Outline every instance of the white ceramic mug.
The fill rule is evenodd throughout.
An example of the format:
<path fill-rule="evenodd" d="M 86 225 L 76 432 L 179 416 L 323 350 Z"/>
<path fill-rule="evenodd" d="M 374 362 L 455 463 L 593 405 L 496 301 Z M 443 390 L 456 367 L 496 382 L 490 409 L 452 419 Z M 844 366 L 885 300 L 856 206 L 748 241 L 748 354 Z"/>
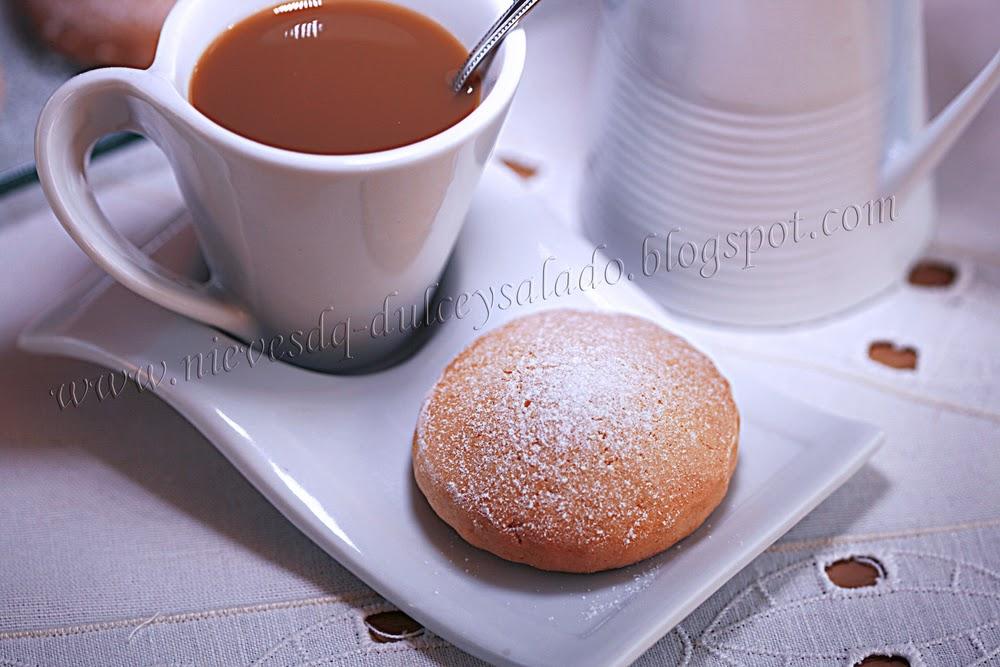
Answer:
<path fill-rule="evenodd" d="M 370 330 L 387 297 L 395 307 L 414 306 L 422 313 L 427 294 L 442 274 L 521 77 L 526 53 L 525 37 L 520 30 L 508 36 L 484 81 L 482 104 L 459 123 L 431 138 L 393 150 L 353 156 L 323 156 L 297 153 L 256 143 L 215 124 L 189 104 L 188 89 L 193 69 L 204 50 L 227 27 L 276 2 L 272 0 L 180 0 L 165 22 L 154 62 L 148 70 L 105 68 L 78 76 L 59 89 L 43 110 L 37 129 L 36 154 L 39 178 L 55 213 L 72 237 L 98 264 L 128 288 L 162 306 L 267 348 L 273 347 L 281 360 L 327 372 L 355 371 L 385 358 L 405 343 L 405 337 Z M 102 135 L 128 130 L 147 136 L 167 155 L 192 216 L 199 241 L 213 276 L 208 285 L 188 284 L 160 269 L 121 236 L 100 211 L 83 174 L 91 147 Z M 394 0 L 441 23 L 466 45 L 472 45 L 506 7 L 504 0 Z"/>
<path fill-rule="evenodd" d="M 922 3 L 912 0 L 605 0 L 602 54 L 598 67 L 599 120 L 585 180 L 582 214 L 587 236 L 648 274 L 641 283 L 666 306 L 681 313 L 720 322 L 756 325 L 783 325 L 822 317 L 849 307 L 897 282 L 932 237 L 934 216 L 933 193 L 926 176 L 1000 82 L 1000 55 L 928 126 L 926 116 Z"/>

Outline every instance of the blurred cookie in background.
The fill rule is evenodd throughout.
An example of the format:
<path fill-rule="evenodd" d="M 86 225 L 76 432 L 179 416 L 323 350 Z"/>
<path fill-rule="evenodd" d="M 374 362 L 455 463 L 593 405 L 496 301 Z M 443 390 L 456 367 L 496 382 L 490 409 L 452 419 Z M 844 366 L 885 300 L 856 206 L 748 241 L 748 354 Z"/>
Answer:
<path fill-rule="evenodd" d="M 85 66 L 111 65 L 144 68 L 152 63 L 162 23 L 176 0 L 20 0 L 19 4 L 39 38 L 51 48 Z"/>

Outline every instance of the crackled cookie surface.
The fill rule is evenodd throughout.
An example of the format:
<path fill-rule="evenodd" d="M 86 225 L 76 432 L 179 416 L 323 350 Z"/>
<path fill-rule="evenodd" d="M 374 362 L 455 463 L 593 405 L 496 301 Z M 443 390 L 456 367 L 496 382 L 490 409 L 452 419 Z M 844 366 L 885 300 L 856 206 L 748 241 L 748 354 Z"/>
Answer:
<path fill-rule="evenodd" d="M 430 393 L 420 413 L 413 442 L 413 468 L 417 483 L 436 513 L 470 543 L 506 559 L 548 570 L 590 572 L 629 565 L 662 551 L 695 530 L 724 498 L 737 460 L 739 416 L 728 385 L 710 360 L 682 339 L 648 321 L 631 316 L 569 310 L 550 310 L 518 319 L 479 338 L 450 363 Z"/>

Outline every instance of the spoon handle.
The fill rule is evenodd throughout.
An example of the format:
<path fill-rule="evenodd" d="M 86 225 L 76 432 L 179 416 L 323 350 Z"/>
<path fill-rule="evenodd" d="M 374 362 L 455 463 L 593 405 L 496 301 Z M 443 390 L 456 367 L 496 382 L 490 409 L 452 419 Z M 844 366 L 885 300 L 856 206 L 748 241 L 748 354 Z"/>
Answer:
<path fill-rule="evenodd" d="M 469 57 L 455 78 L 453 84 L 453 90 L 456 94 L 462 91 L 472 75 L 494 51 L 504 39 L 537 4 L 541 0 L 514 0 L 510 6 L 472 50 Z"/>

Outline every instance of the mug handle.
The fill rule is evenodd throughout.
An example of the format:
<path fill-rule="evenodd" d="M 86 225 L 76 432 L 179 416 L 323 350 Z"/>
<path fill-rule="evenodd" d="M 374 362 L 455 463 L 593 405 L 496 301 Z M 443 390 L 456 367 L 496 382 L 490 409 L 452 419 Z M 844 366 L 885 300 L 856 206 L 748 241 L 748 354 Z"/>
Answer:
<path fill-rule="evenodd" d="M 35 147 L 37 171 L 42 188 L 57 218 L 76 243 L 103 269 L 130 290 L 169 310 L 244 338 L 252 337 L 255 329 L 250 314 L 214 283 L 199 284 L 172 273 L 155 263 L 114 228 L 99 207 L 85 174 L 91 150 L 97 141 L 108 134 L 125 131 L 156 136 L 151 123 L 169 122 L 168 114 L 149 92 L 167 83 L 147 71 L 125 68 L 104 68 L 77 76 L 61 87 L 43 109 L 37 126 Z"/>

